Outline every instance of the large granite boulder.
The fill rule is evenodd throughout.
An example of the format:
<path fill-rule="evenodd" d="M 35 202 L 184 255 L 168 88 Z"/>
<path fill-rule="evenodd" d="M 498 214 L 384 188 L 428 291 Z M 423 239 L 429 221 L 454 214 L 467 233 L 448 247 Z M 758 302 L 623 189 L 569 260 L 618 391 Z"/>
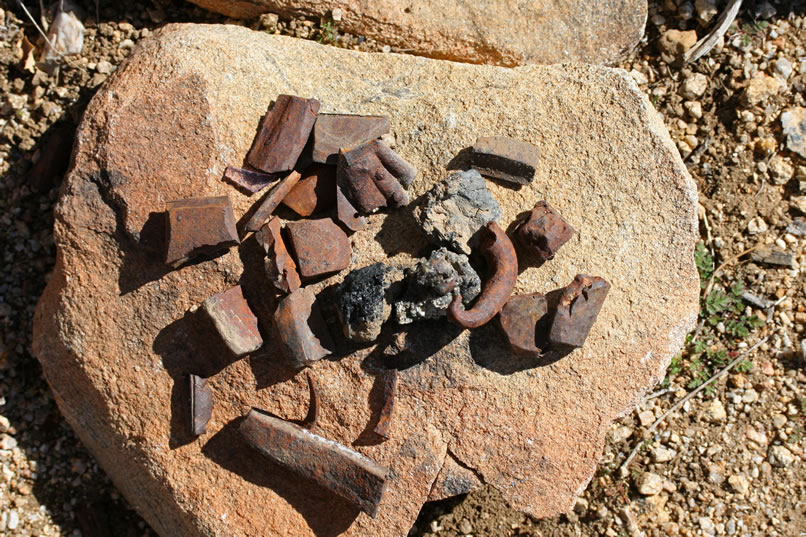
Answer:
<path fill-rule="evenodd" d="M 230 17 L 249 18 L 268 12 L 294 16 L 299 14 L 328 19 L 336 8 L 341 11 L 340 20 L 336 23 L 340 29 L 424 56 L 466 62 L 512 66 L 532 63 L 545 64 L 567 62 L 607 63 L 616 61 L 639 42 L 643 34 L 647 16 L 647 0 L 530 0 L 497 0 L 450 2 L 442 0 L 379 0 L 346 2 L 342 0 L 190 0 L 195 4 Z"/>
<path fill-rule="evenodd" d="M 71 167 L 54 218 L 59 260 L 36 312 L 34 349 L 64 415 L 128 499 L 162 536 L 405 535 L 426 500 L 464 493 L 486 483 L 498 489 L 512 506 L 542 518 L 567 511 L 592 477 L 611 421 L 627 413 L 660 378 L 696 318 L 698 282 L 692 256 L 696 230 L 696 189 L 655 111 L 626 72 L 596 66 L 503 68 L 452 63 L 410 56 L 357 53 L 229 26 L 170 25 L 146 39 L 90 102 L 78 133 Z M 579 231 L 554 260 L 540 267 L 523 267 L 516 293 L 549 292 L 567 285 L 578 272 L 604 276 L 613 286 L 585 347 L 558 359 L 528 359 L 511 354 L 494 323 L 470 333 L 433 320 L 410 329 L 417 358 L 400 364 L 397 401 L 388 440 L 381 442 L 370 434 L 382 403 L 377 366 L 385 351 L 337 340 L 338 352 L 310 368 L 320 388 L 319 434 L 351 446 L 391 470 L 389 486 L 374 520 L 320 488 L 273 465 L 243 443 L 237 433 L 238 418 L 252 405 L 287 419 L 303 419 L 310 403 L 306 375 L 287 368 L 264 323 L 265 348 L 248 358 L 234 361 L 195 308 L 206 298 L 239 283 L 261 319 L 270 318 L 272 305 L 255 241 L 248 239 L 221 257 L 172 270 L 164 264 L 162 212 L 170 199 L 228 195 L 239 219 L 261 195 L 248 196 L 221 180 L 226 165 L 241 165 L 267 107 L 281 92 L 320 99 L 322 111 L 390 116 L 398 153 L 420 170 L 409 191 L 415 205 L 478 136 L 509 135 L 537 145 L 542 155 L 534 182 L 518 190 L 492 181 L 487 184 L 502 207 L 504 227 L 540 199 L 547 199 Z M 408 267 L 426 253 L 427 238 L 418 228 L 410 207 L 368 217 L 368 226 L 351 237 L 353 256 L 350 270 L 379 262 Z M 186 373 L 208 376 L 215 403 L 207 434 L 197 438 L 187 435 Z M 344 278 L 344 271 L 315 286 L 325 294 Z M 336 314 L 323 303 L 326 320 L 332 323 Z"/>

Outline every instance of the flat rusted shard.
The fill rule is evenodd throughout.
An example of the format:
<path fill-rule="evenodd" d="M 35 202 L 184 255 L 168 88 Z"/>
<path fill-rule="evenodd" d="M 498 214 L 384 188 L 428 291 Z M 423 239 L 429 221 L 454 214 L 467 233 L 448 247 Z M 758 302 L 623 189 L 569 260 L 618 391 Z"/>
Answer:
<path fill-rule="evenodd" d="M 279 303 L 274 314 L 274 328 L 281 351 L 293 368 L 300 368 L 308 366 L 326 356 L 330 355 L 334 345 L 313 293 L 309 288 L 300 288 L 287 296 Z"/>
<path fill-rule="evenodd" d="M 386 439 L 390 438 L 389 430 L 391 425 L 391 421 L 394 410 L 396 398 L 398 377 L 398 373 L 397 369 L 389 369 L 384 372 L 382 376 L 383 398 L 383 405 L 381 408 L 378 421 L 373 431 L 380 436 Z"/>
<path fill-rule="evenodd" d="M 212 321 L 225 344 L 236 357 L 244 356 L 257 350 L 264 344 L 258 329 L 257 319 L 243 296 L 241 286 L 237 285 L 223 292 L 208 298 L 202 303 L 202 309 Z"/>
<path fill-rule="evenodd" d="M 208 424 L 211 417 L 213 403 L 211 390 L 206 379 L 193 374 L 189 375 L 190 395 L 191 419 L 192 424 L 191 427 L 193 436 L 198 436 L 206 433 Z"/>
<path fill-rule="evenodd" d="M 341 271 L 349 266 L 351 255 L 351 247 L 349 239 L 343 230 L 330 218 L 289 222 L 286 226 L 291 249 L 296 259 L 300 276 L 304 281 Z"/>
<path fill-rule="evenodd" d="M 383 142 L 376 140 L 350 150 L 340 152 L 337 173 L 338 184 L 345 196 L 356 209 L 358 213 L 369 214 L 382 207 L 400 207 L 409 204 L 409 198 L 404 188 L 413 181 L 416 170 L 387 147 Z"/>
<path fill-rule="evenodd" d="M 515 234 L 518 243 L 530 254 L 540 261 L 552 260 L 558 250 L 573 237 L 575 230 L 559 213 L 544 200 L 536 203 L 533 209 L 516 225 Z"/>
<path fill-rule="evenodd" d="M 499 314 L 500 325 L 512 349 L 519 354 L 539 356 L 542 352 L 537 343 L 537 323 L 547 314 L 547 302 L 545 296 L 540 293 L 511 296 Z"/>
<path fill-rule="evenodd" d="M 336 192 L 337 214 L 338 221 L 348 229 L 353 232 L 362 230 L 366 225 L 366 219 L 364 216 L 360 216 L 355 208 L 345 196 L 340 188 L 337 185 Z"/>
<path fill-rule="evenodd" d="M 272 217 L 255 235 L 257 240 L 267 254 L 265 265 L 267 277 L 278 290 L 287 293 L 295 291 L 300 287 L 301 283 L 296 264 L 287 249 L 281 233 L 281 220 L 277 217 Z"/>
<path fill-rule="evenodd" d="M 166 242 L 167 246 L 166 263 L 174 268 L 178 268 L 189 260 L 202 256 L 213 256 L 224 252 L 239 242 L 232 205 L 227 196 L 183 199 L 169 202 L 167 209 Z"/>
<path fill-rule="evenodd" d="M 339 114 L 319 114 L 313 129 L 313 160 L 318 163 L 337 164 L 340 148 L 353 148 L 376 139 L 389 132 L 390 125 L 389 118 L 385 116 L 370 116 Z"/>
<path fill-rule="evenodd" d="M 293 171 L 270 190 L 259 203 L 258 207 L 246 224 L 245 229 L 246 232 L 257 232 L 266 222 L 292 189 L 297 185 L 301 177 L 299 172 Z"/>
<path fill-rule="evenodd" d="M 234 185 L 255 194 L 279 178 L 276 174 L 268 174 L 231 166 L 227 166 L 223 176 L 224 180 Z"/>
<path fill-rule="evenodd" d="M 336 166 L 316 165 L 311 167 L 297 184 L 284 199 L 282 203 L 303 217 L 329 210 L 336 205 Z"/>
<path fill-rule="evenodd" d="M 479 137 L 471 150 L 471 166 L 484 176 L 519 184 L 528 184 L 533 181 L 539 159 L 539 151 L 537 147 L 525 141 L 503 136 Z"/>
<path fill-rule="evenodd" d="M 563 290 L 558 306 L 553 318 L 548 338 L 549 344 L 561 348 L 577 348 L 582 347 L 601 309 L 610 287 L 610 283 L 599 277 L 593 277 L 580 274 L 575 277 L 571 284 Z"/>
<path fill-rule="evenodd" d="M 274 105 L 263 118 L 257 135 L 247 158 L 248 163 L 255 168 L 268 173 L 286 172 L 293 169 L 307 142 L 317 117 L 320 104 L 316 99 L 306 99 L 299 97 L 279 94 Z"/>
<path fill-rule="evenodd" d="M 371 517 L 375 517 L 386 487 L 388 469 L 379 465 L 365 456 L 344 445 L 316 434 L 293 423 L 276 418 L 254 407 L 246 416 L 239 427 L 240 434 L 249 445 L 274 462 L 318 484 L 352 503 Z"/>

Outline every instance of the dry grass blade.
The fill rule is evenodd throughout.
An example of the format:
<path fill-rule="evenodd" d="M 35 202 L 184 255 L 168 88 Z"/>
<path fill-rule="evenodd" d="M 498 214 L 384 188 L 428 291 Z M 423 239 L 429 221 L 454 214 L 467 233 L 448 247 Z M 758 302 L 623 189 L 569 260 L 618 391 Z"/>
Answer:
<path fill-rule="evenodd" d="M 712 31 L 699 41 L 688 51 L 683 55 L 683 63 L 686 64 L 695 61 L 709 52 L 718 42 L 724 35 L 735 19 L 742 4 L 742 0 L 731 0 L 731 1 L 721 15 Z"/>

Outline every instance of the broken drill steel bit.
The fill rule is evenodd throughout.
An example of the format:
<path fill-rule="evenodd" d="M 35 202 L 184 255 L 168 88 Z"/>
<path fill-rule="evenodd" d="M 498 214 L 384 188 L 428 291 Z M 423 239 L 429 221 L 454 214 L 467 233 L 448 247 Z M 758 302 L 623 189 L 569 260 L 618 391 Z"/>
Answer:
<path fill-rule="evenodd" d="M 448 309 L 448 316 L 451 321 L 465 328 L 477 328 L 487 323 L 503 308 L 510 296 L 517 280 L 518 272 L 517 256 L 510 240 L 504 231 L 495 222 L 491 221 L 482 228 L 481 241 L 481 249 L 485 257 L 488 268 L 492 273 L 484 284 L 480 295 L 471 309 L 466 310 L 459 294 L 455 295 Z"/>
<path fill-rule="evenodd" d="M 480 137 L 472 147 L 471 160 L 471 166 L 485 176 L 519 184 L 527 184 L 533 182 L 539 157 L 539 151 L 537 147 L 525 141 L 503 136 L 493 136 L 491 137 Z"/>
<path fill-rule="evenodd" d="M 563 291 L 553 318 L 548 338 L 549 344 L 562 348 L 575 348 L 582 347 L 599 313 L 610 288 L 610 284 L 602 278 L 579 274 L 574 279 Z"/>
<path fill-rule="evenodd" d="M 375 517 L 385 489 L 388 470 L 361 454 L 340 443 L 327 439 L 293 423 L 276 418 L 258 409 L 252 408 L 241 424 L 238 431 L 249 445 L 276 463 L 316 483 L 351 502 L 371 517 Z"/>
<path fill-rule="evenodd" d="M 259 207 L 253 214 L 245 226 L 246 232 L 256 232 L 272 215 L 274 211 L 293 188 L 297 184 L 301 177 L 299 172 L 293 171 L 272 188 L 261 201 Z"/>
<path fill-rule="evenodd" d="M 397 369 L 389 369 L 384 372 L 382 376 L 383 400 L 383 405 L 381 408 L 378 421 L 374 428 L 374 432 L 380 436 L 386 439 L 390 438 L 389 432 L 392 416 L 394 410 L 396 397 L 398 377 L 398 373 Z"/>
<path fill-rule="evenodd" d="M 308 140 L 319 110 L 319 102 L 315 99 L 305 99 L 300 97 L 285 95 L 278 95 L 273 107 L 269 110 L 262 120 L 259 131 L 247 158 L 248 163 L 255 168 L 270 173 L 286 172 L 293 169 Z"/>
<path fill-rule="evenodd" d="M 189 375 L 190 395 L 191 426 L 192 434 L 198 436 L 206 433 L 208 423 L 211 417 L 212 409 L 212 393 L 206 379 L 193 374 Z"/>
<path fill-rule="evenodd" d="M 305 367 L 330 354 L 334 346 L 328 329 L 310 288 L 300 288 L 287 296 L 279 303 L 274 314 L 274 328 L 281 351 L 291 365 L 296 368 Z"/>
<path fill-rule="evenodd" d="M 296 258 L 299 274 L 303 280 L 309 280 L 340 271 L 349 266 L 351 255 L 351 246 L 348 238 L 344 231 L 329 218 L 312 220 L 304 220 L 287 223 L 286 228 L 291 249 Z"/>
<path fill-rule="evenodd" d="M 547 312 L 547 302 L 545 297 L 541 292 L 522 295 L 516 295 L 509 298 L 499 315 L 500 325 L 511 347 L 516 353 L 529 355 L 540 356 L 541 350 L 537 344 L 537 325 Z"/>
<path fill-rule="evenodd" d="M 572 238 L 575 231 L 561 215 L 544 200 L 537 202 L 532 210 L 516 225 L 515 234 L 517 242 L 531 254 L 541 261 L 545 261 L 553 259 L 556 253 L 566 242 Z"/>
<path fill-rule="evenodd" d="M 389 131 L 390 125 L 389 118 L 385 116 L 369 116 L 338 114 L 319 114 L 313 129 L 313 161 L 319 163 L 337 164 L 340 148 L 350 149 L 381 137 Z"/>
<path fill-rule="evenodd" d="M 267 255 L 265 262 L 266 275 L 277 289 L 286 293 L 292 292 L 298 289 L 301 283 L 296 264 L 287 250 L 281 231 L 281 223 L 279 218 L 274 217 L 255 233 L 256 238 L 263 248 Z"/>
<path fill-rule="evenodd" d="M 275 174 L 267 174 L 237 167 L 227 166 L 223 176 L 224 180 L 234 185 L 253 193 L 260 191 L 278 178 Z"/>
<path fill-rule="evenodd" d="M 239 243 L 232 206 L 227 196 L 185 199 L 169 202 L 167 212 L 166 240 L 167 246 L 166 263 L 175 268 L 198 256 L 211 256 L 222 252 Z"/>
<path fill-rule="evenodd" d="M 342 150 L 338 161 L 337 182 L 345 196 L 356 209 L 358 213 L 369 214 L 382 207 L 400 207 L 409 204 L 409 198 L 404 188 L 411 184 L 416 174 L 416 170 L 380 141 L 376 140 L 347 151 Z"/>
<path fill-rule="evenodd" d="M 297 184 L 285 197 L 282 203 L 293 210 L 299 215 L 305 217 L 331 209 L 336 203 L 336 171 L 335 166 L 321 165 L 316 165 L 311 167 Z"/>
<path fill-rule="evenodd" d="M 257 319 L 243 296 L 241 286 L 237 285 L 225 291 L 208 298 L 202 303 L 202 309 L 212 321 L 225 344 L 235 356 L 243 356 L 257 350 L 264 344 L 258 329 Z"/>

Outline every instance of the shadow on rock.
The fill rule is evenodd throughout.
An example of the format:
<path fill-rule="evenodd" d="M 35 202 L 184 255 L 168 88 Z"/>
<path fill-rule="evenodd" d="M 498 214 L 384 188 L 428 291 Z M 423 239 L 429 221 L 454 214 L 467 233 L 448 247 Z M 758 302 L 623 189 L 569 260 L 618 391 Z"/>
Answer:
<path fill-rule="evenodd" d="M 140 233 L 139 241 L 135 244 L 131 244 L 127 241 L 121 241 L 120 245 L 123 256 L 118 281 L 121 296 L 136 290 L 148 283 L 158 280 L 173 269 L 164 262 L 166 227 L 166 214 L 162 212 L 151 212 Z M 124 233 L 122 227 L 118 225 L 119 234 Z"/>

